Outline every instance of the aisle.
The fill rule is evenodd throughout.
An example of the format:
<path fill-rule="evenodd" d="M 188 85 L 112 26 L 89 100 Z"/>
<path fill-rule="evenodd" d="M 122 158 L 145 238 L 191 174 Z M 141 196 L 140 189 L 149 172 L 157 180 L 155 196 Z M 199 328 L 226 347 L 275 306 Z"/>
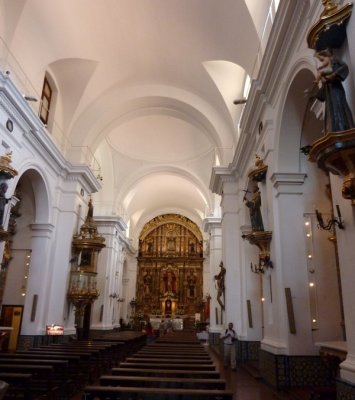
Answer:
<path fill-rule="evenodd" d="M 290 393 L 286 393 L 282 391 L 278 391 L 266 385 L 260 380 L 256 379 L 245 370 L 239 366 L 236 371 L 232 371 L 230 368 L 224 369 L 223 362 L 218 357 L 215 352 L 209 349 L 209 353 L 216 363 L 221 373 L 221 378 L 224 378 L 228 384 L 227 388 L 233 391 L 234 395 L 233 400 L 301 400 L 310 398 L 308 397 L 304 397 L 295 391 Z"/>

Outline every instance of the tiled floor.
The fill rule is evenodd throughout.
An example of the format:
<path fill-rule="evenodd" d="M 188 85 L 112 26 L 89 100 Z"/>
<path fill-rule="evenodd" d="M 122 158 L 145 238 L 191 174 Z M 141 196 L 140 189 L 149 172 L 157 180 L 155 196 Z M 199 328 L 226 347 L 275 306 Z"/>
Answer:
<path fill-rule="evenodd" d="M 294 400 L 302 398 L 290 393 L 286 393 L 281 391 L 277 391 L 263 383 L 260 379 L 257 379 L 252 376 L 244 369 L 240 367 L 235 371 L 233 371 L 229 368 L 224 370 L 223 363 L 218 358 L 214 352 L 210 351 L 211 355 L 215 361 L 221 373 L 222 378 L 226 379 L 228 387 L 226 387 L 234 392 L 234 400 Z"/>

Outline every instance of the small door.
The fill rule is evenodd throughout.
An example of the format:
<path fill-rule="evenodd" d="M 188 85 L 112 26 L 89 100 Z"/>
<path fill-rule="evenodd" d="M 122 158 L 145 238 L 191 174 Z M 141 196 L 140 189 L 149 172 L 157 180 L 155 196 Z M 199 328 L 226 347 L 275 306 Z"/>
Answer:
<path fill-rule="evenodd" d="M 3 346 L 4 346 L 3 350 L 15 351 L 17 347 L 18 338 L 20 333 L 21 327 L 23 310 L 23 306 L 9 305 L 3 305 L 1 311 L 0 326 L 9 326 L 13 328 L 9 336 L 9 339 L 4 341 Z"/>

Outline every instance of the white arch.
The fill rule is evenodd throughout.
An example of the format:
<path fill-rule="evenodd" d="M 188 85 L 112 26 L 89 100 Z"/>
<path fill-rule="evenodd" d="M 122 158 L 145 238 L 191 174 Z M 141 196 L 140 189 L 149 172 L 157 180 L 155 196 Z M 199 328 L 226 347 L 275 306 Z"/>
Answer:
<path fill-rule="evenodd" d="M 160 108 L 162 112 L 176 112 L 179 117 L 201 129 L 208 136 L 215 147 L 220 150 L 222 160 L 223 158 L 223 149 L 231 149 L 233 145 L 234 126 L 227 110 L 222 114 L 198 95 L 176 87 L 167 85 L 138 85 L 123 88 L 118 86 L 114 86 L 88 107 L 77 119 L 70 131 L 71 141 L 74 145 L 89 146 L 95 151 L 99 144 L 107 134 L 110 129 L 128 118 L 133 118 L 143 113 L 143 115 L 153 108 Z M 110 109 L 106 109 L 105 104 L 115 104 Z"/>
<path fill-rule="evenodd" d="M 275 154 L 275 169 L 284 172 L 294 172 L 300 170 L 300 150 L 301 128 L 305 106 L 308 101 L 304 95 L 304 91 L 309 88 L 312 84 L 315 69 L 314 64 L 314 59 L 310 56 L 304 56 L 299 58 L 287 75 L 285 79 L 287 86 L 281 92 L 282 94 L 279 101 L 279 111 L 276 115 L 280 115 L 275 124 Z M 299 114 L 300 122 L 292 124 L 290 119 L 295 117 Z M 292 110 L 292 101 L 297 101 L 299 104 Z M 290 135 L 291 129 L 297 133 Z M 304 77 L 301 79 L 301 75 Z"/>

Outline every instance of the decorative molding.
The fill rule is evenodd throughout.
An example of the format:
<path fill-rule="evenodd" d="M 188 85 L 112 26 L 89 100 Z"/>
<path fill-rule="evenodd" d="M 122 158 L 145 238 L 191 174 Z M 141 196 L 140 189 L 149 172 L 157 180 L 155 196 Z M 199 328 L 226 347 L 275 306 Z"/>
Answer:
<path fill-rule="evenodd" d="M 221 228 L 222 218 L 220 217 L 206 217 L 202 222 L 202 227 L 204 232 L 209 233 L 212 229 Z"/>
<path fill-rule="evenodd" d="M 32 232 L 32 236 L 35 237 L 44 237 L 51 238 L 52 234 L 54 231 L 55 230 L 55 226 L 53 224 L 47 223 L 33 223 L 35 224 L 30 224 L 30 228 Z"/>
<path fill-rule="evenodd" d="M 171 223 L 172 224 L 182 225 L 192 232 L 199 240 L 203 239 L 201 232 L 198 226 L 192 221 L 186 217 L 182 215 L 178 214 L 165 214 L 156 217 L 144 225 L 140 235 L 140 239 L 144 239 L 148 234 L 159 226 Z"/>
<path fill-rule="evenodd" d="M 104 227 L 109 227 L 113 229 L 115 228 L 118 229 L 118 233 L 127 231 L 127 225 L 123 219 L 124 218 L 122 218 L 118 216 L 95 216 L 95 221 L 99 226 Z"/>
<path fill-rule="evenodd" d="M 210 187 L 211 191 L 214 193 L 221 195 L 223 194 L 223 185 L 228 182 L 236 182 L 237 177 L 236 176 L 236 172 L 231 169 L 232 168 L 226 167 L 213 167 L 212 169 L 212 173 L 209 187 Z"/>
<path fill-rule="evenodd" d="M 298 195 L 303 194 L 303 190 L 301 190 L 308 174 L 304 173 L 273 173 L 270 179 L 274 187 L 277 191 L 276 198 L 281 194 L 296 194 Z"/>

